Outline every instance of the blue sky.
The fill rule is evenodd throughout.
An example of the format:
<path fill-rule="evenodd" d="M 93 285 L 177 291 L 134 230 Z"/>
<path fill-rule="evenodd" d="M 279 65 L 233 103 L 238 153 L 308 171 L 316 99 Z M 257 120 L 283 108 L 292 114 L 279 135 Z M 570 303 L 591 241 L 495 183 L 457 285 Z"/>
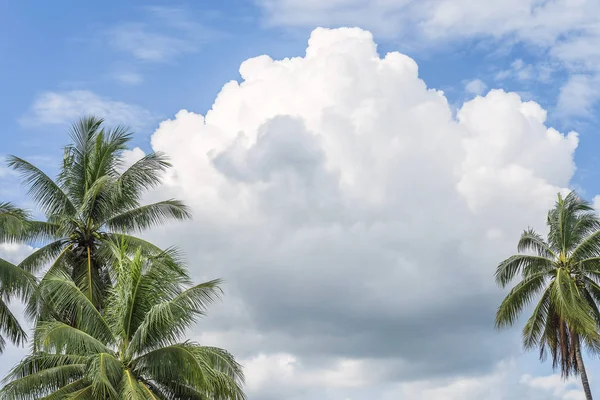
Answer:
<path fill-rule="evenodd" d="M 317 27 L 356 26 L 371 31 L 380 55 L 396 51 L 410 56 L 419 67 L 419 76 L 429 88 L 442 90 L 453 114 L 477 95 L 486 95 L 491 88 L 519 93 L 523 101 L 533 100 L 548 112 L 545 127 L 553 127 L 563 133 L 578 131 L 580 141 L 572 160 L 570 151 L 555 154 L 546 150 L 520 156 L 521 164 L 538 174 L 537 164 L 552 164 L 555 155 L 559 165 L 577 165 L 572 177 L 554 180 L 541 173 L 539 178 L 553 187 L 573 187 L 590 200 L 600 192 L 600 161 L 597 156 L 600 106 L 596 100 L 600 97 L 600 57 L 592 48 L 600 36 L 595 2 L 585 1 L 573 8 L 567 2 L 555 1 L 558 13 L 549 2 L 528 0 L 523 14 L 517 1 L 498 6 L 491 1 L 479 8 L 458 0 L 428 1 L 435 13 L 420 8 L 417 3 L 352 1 L 341 0 L 323 5 L 314 1 L 275 0 L 184 2 L 107 1 L 95 3 L 68 1 L 52 4 L 41 1 L 0 3 L 0 93 L 1 155 L 15 154 L 32 160 L 48 171 L 53 171 L 67 138 L 68 123 L 82 113 L 97 112 L 111 122 L 129 124 L 137 132 L 132 145 L 148 152 L 154 148 L 173 153 L 180 166 L 194 168 L 166 138 L 158 123 L 173 118 L 182 108 L 205 116 L 226 82 L 240 79 L 240 63 L 265 53 L 275 60 L 304 56 L 310 34 Z M 387 388 L 403 380 L 391 377 L 357 388 L 323 384 L 322 390 L 307 394 L 277 375 L 287 399 L 346 399 L 386 398 Z M 309 369 L 317 360 L 283 345 L 277 351 L 260 348 L 256 353 L 244 352 L 250 364 L 269 373 L 285 353 L 303 361 L 303 380 L 324 369 Z M 520 359 L 516 351 L 519 372 L 546 376 L 552 373 L 548 364 L 539 365 L 533 354 Z M 2 197 L 23 202 L 23 191 L 15 186 L 16 178 L 0 171 Z M 233 303 L 255 308 L 258 298 L 242 288 L 232 295 Z M 202 198 L 173 184 L 168 193 L 194 203 Z M 515 217 L 515 223 L 539 226 L 542 205 L 529 217 Z M 498 367 L 501 373 L 480 378 L 494 381 L 512 368 L 482 362 L 485 372 Z M 432 371 L 428 383 L 451 394 L 451 383 L 438 381 Z M 255 399 L 271 399 L 269 392 L 256 383 L 252 388 Z M 222 234 L 232 228 L 228 221 L 211 221 L 212 226 Z M 407 397 L 412 389 L 426 397 L 426 390 L 408 386 L 397 389 Z M 503 211 L 504 194 L 498 191 L 496 209 Z M 539 191 L 521 201 L 537 202 Z M 265 87 L 265 99 L 278 89 Z M 256 330 L 262 320 L 257 317 L 250 325 Z M 278 113 L 265 110 L 265 121 Z M 564 398 L 565 390 L 558 388 L 556 398 Z M 517 335 L 505 339 L 518 346 Z M 216 118 L 226 127 L 226 118 L 220 114 Z M 347 353 L 345 357 L 364 361 L 361 357 Z M 214 256 L 224 265 L 230 258 Z M 591 361 L 592 371 L 598 371 L 597 361 Z M 217 320 L 214 333 L 224 329 Z M 263 100 L 258 92 L 253 100 L 259 103 Z M 234 273 L 223 266 L 217 272 Z M 334 93 L 324 85 L 322 93 Z M 285 207 L 274 200 L 273 207 Z M 495 222 L 493 215 L 483 219 Z M 539 204 L 549 204 L 545 197 Z M 159 242 L 168 238 L 156 236 Z"/>

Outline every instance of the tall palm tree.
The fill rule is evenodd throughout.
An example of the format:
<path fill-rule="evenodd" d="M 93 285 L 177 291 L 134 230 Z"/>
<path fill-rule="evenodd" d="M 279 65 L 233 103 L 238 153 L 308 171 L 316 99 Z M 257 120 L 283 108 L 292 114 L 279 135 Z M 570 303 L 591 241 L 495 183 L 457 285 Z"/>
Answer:
<path fill-rule="evenodd" d="M 35 278 L 27 272 L 4 259 L 0 258 L 0 354 L 4 351 L 6 344 L 5 337 L 8 337 L 10 341 L 17 345 L 22 345 L 25 341 L 27 337 L 25 332 L 14 315 L 10 310 L 7 303 L 15 296 L 19 298 L 24 299 L 31 294 L 35 287 Z M 0 241 L 12 241 L 19 233 L 23 228 L 24 224 L 29 215 L 23 210 L 16 207 L 10 203 L 4 202 L 0 204 Z"/>
<path fill-rule="evenodd" d="M 522 234 L 517 247 L 519 254 L 510 257 L 498 265 L 496 273 L 496 282 L 504 288 L 519 274 L 521 280 L 512 289 L 498 308 L 496 319 L 496 327 L 501 328 L 513 325 L 521 312 L 535 297 L 539 300 L 523 330 L 523 344 L 526 349 L 539 347 L 540 359 L 544 360 L 549 351 L 555 368 L 560 368 L 562 376 L 566 378 L 572 374 L 580 375 L 586 398 L 591 400 L 592 396 L 582 355 L 582 346 L 593 352 L 600 352 L 600 337 L 598 333 L 600 322 L 600 222 L 592 206 L 572 192 L 565 197 L 559 196 L 555 206 L 548 214 L 547 223 L 549 230 L 547 241 L 530 228 Z"/>
<path fill-rule="evenodd" d="M 140 205 L 141 196 L 149 189 L 157 186 L 160 182 L 160 175 L 170 165 L 162 153 L 150 153 L 124 170 L 123 152 L 131 139 L 131 133 L 124 127 L 104 128 L 102 119 L 86 116 L 73 125 L 71 131 L 72 143 L 65 148 L 64 158 L 58 177 L 54 180 L 32 164 L 16 156 L 10 156 L 7 164 L 21 174 L 23 181 L 29 188 L 29 194 L 46 216 L 46 221 L 29 221 L 19 238 L 24 241 L 40 243 L 40 247 L 18 265 L 27 271 L 35 274 L 50 263 L 50 270 L 62 270 L 67 272 L 96 307 L 100 308 L 110 285 L 110 277 L 106 267 L 112 261 L 107 258 L 106 243 L 125 237 L 131 243 L 149 253 L 157 253 L 161 250 L 145 241 L 130 235 L 172 219 L 186 219 L 190 217 L 188 210 L 182 202 L 172 199 L 146 205 Z M 35 315 L 35 304 L 31 304 L 30 312 Z M 39 285 L 46 283 L 43 278 Z"/>
<path fill-rule="evenodd" d="M 38 322 L 34 335 L 32 354 L 15 367 L 5 379 L 6 384 L 0 392 L 0 399 L 58 399 L 71 398 L 97 400 L 117 399 L 144 400 L 170 399 L 202 400 L 206 399 L 239 400 L 246 398 L 242 392 L 243 374 L 241 367 L 229 353 L 219 348 L 205 347 L 190 341 L 179 342 L 186 330 L 206 311 L 206 306 L 218 298 L 221 292 L 218 279 L 191 287 L 185 273 L 170 261 L 172 254 L 145 257 L 139 248 L 131 258 L 122 244 L 112 247 L 114 254 L 114 285 L 107 297 L 104 312 L 99 311 L 71 277 L 63 271 L 50 272 L 42 292 L 45 298 L 55 309 L 78 310 L 78 317 L 75 324 L 59 319 Z"/>

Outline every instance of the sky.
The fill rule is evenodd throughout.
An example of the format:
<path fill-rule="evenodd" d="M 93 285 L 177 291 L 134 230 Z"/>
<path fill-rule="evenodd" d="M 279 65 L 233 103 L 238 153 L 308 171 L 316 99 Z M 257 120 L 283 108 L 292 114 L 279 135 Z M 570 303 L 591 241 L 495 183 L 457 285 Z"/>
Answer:
<path fill-rule="evenodd" d="M 495 285 L 493 276 L 497 263 L 515 252 L 519 234 L 529 226 L 545 233 L 545 215 L 560 193 L 573 189 L 600 206 L 600 161 L 597 156 L 600 103 L 600 5 L 596 0 L 384 0 L 281 0 L 178 2 L 105 2 L 0 1 L 0 156 L 15 154 L 31 161 L 50 174 L 56 173 L 71 122 L 86 114 L 100 115 L 111 125 L 126 124 L 136 132 L 127 159 L 131 162 L 151 151 L 166 151 L 173 165 L 160 188 L 148 195 L 147 201 L 176 197 L 191 206 L 194 221 L 165 225 L 144 235 L 161 246 L 177 245 L 184 251 L 196 281 L 223 277 L 226 296 L 189 335 L 196 341 L 229 349 L 245 366 L 249 400 L 541 399 L 571 400 L 584 398 L 577 381 L 563 381 L 534 353 L 524 353 L 519 343 L 523 317 L 512 330 L 494 330 L 494 311 L 506 293 Z M 33 208 L 13 172 L 0 165 L 0 198 Z M 0 255 L 16 262 L 34 249 L 29 245 L 0 245 Z M 10 347 L 1 357 L 1 375 L 27 351 Z M 592 389 L 600 384 L 600 361 L 586 358 Z"/>

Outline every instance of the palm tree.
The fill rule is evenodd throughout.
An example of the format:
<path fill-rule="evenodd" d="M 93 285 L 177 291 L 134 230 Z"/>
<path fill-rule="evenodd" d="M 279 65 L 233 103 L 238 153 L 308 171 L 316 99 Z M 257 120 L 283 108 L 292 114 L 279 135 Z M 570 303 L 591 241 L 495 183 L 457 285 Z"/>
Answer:
<path fill-rule="evenodd" d="M 498 265 L 495 277 L 497 282 L 503 289 L 520 273 L 521 279 L 512 289 L 498 308 L 496 319 L 496 327 L 501 328 L 513 325 L 521 312 L 535 297 L 539 300 L 523 330 L 523 345 L 527 350 L 538 346 L 543 361 L 549 351 L 555 368 L 560 368 L 563 377 L 580 374 L 586 398 L 591 400 L 592 396 L 581 352 L 583 346 L 594 353 L 600 351 L 600 337 L 597 330 L 600 325 L 600 300 L 600 221 L 592 206 L 572 192 L 563 198 L 560 194 L 555 206 L 548 214 L 547 223 L 549 230 L 547 241 L 531 229 L 524 231 L 517 246 L 519 254 L 510 257 Z"/>
<path fill-rule="evenodd" d="M 96 307 L 100 308 L 110 285 L 110 278 L 106 266 L 112 262 L 107 256 L 106 246 L 108 242 L 124 238 L 147 253 L 159 253 L 160 249 L 143 240 L 130 235 L 172 219 L 186 219 L 191 216 L 183 202 L 173 199 L 146 205 L 140 205 L 141 196 L 149 189 L 157 186 L 160 182 L 160 175 L 170 165 L 162 153 L 150 153 L 124 170 L 122 154 L 131 138 L 131 133 L 124 127 L 104 128 L 102 119 L 86 116 L 73 125 L 71 131 L 72 144 L 65 148 L 64 158 L 58 177 L 54 180 L 32 164 L 16 156 L 10 156 L 8 165 L 21 174 L 23 181 L 29 188 L 29 194 L 46 216 L 46 221 L 28 221 L 18 240 L 40 243 L 41 247 L 22 261 L 18 266 L 31 273 L 37 273 L 45 266 L 51 263 L 50 270 L 65 270 Z M 30 309 L 30 314 L 36 314 L 35 306 L 32 302 Z M 45 278 L 39 284 L 45 284 Z"/>
<path fill-rule="evenodd" d="M 44 297 L 55 309 L 78 310 L 78 317 L 75 324 L 59 319 L 39 321 L 35 329 L 32 354 L 15 367 L 5 379 L 6 384 L 0 392 L 0 398 L 24 400 L 31 399 L 57 399 L 70 398 L 97 400 L 116 399 L 143 400 L 189 399 L 240 400 L 245 398 L 241 388 L 243 377 L 242 368 L 229 353 L 219 348 L 205 347 L 190 341 L 179 342 L 185 332 L 206 310 L 207 306 L 218 298 L 221 293 L 218 279 L 191 287 L 185 273 L 170 261 L 173 257 L 166 253 L 156 256 L 144 256 L 139 248 L 131 258 L 122 244 L 111 247 L 114 254 L 114 286 L 109 292 L 103 313 L 99 311 L 71 277 L 63 271 L 51 271 L 42 292 Z"/>
<path fill-rule="evenodd" d="M 24 299 L 31 294 L 35 287 L 35 279 L 32 275 L 21 269 L 4 259 L 0 258 L 0 354 L 4 351 L 6 344 L 5 337 L 8 337 L 10 341 L 17 345 L 23 345 L 27 338 L 27 336 L 25 332 L 14 315 L 10 310 L 7 303 L 15 296 Z M 28 217 L 26 212 L 16 207 L 10 203 L 5 202 L 0 204 L 0 241 L 11 241 L 22 229 L 24 224 Z"/>

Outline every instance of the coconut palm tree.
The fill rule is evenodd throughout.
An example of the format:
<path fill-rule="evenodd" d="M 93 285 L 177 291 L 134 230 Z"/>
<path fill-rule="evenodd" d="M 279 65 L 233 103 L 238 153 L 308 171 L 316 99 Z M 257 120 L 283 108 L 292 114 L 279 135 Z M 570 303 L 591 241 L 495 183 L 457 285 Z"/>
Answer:
<path fill-rule="evenodd" d="M 526 349 L 539 348 L 541 361 L 550 353 L 554 368 L 560 368 L 562 376 L 566 378 L 572 374 L 580 374 L 586 398 L 591 400 L 592 396 L 582 355 L 582 346 L 593 352 L 600 351 L 600 337 L 598 333 L 600 322 L 600 222 L 592 206 L 572 192 L 565 197 L 559 196 L 555 206 L 548 214 L 547 223 L 549 230 L 547 240 L 529 228 L 522 234 L 517 247 L 519 254 L 510 257 L 499 264 L 496 273 L 496 282 L 504 288 L 519 274 L 521 279 L 512 289 L 498 308 L 496 319 L 496 327 L 501 328 L 513 325 L 524 308 L 537 297 L 538 301 L 523 330 L 523 344 Z"/>
<path fill-rule="evenodd" d="M 25 341 L 27 337 L 25 332 L 14 315 L 10 310 L 7 303 L 14 297 L 24 299 L 31 294 L 35 287 L 35 278 L 27 272 L 4 259 L 0 258 L 0 354 L 4 351 L 6 343 L 5 337 L 8 337 L 11 342 L 17 345 L 22 345 Z M 10 203 L 5 202 L 0 204 L 0 241 L 11 241 L 22 230 L 28 215 L 25 211 L 16 207 Z"/>
<path fill-rule="evenodd" d="M 173 219 L 186 219 L 190 217 L 188 210 L 182 202 L 172 199 L 145 205 L 140 204 L 141 196 L 149 189 L 157 186 L 160 182 L 160 175 L 170 165 L 162 153 L 150 153 L 125 169 L 123 154 L 131 138 L 131 133 L 124 127 L 105 128 L 102 119 L 86 116 L 73 125 L 71 131 L 72 143 L 65 148 L 64 158 L 57 179 L 53 180 L 41 170 L 22 158 L 10 156 L 7 164 L 21 174 L 23 182 L 29 187 L 29 194 L 46 216 L 46 221 L 28 221 L 18 240 L 37 243 L 41 246 L 18 265 L 25 270 L 35 274 L 50 264 L 50 269 L 66 271 L 96 307 L 100 308 L 110 285 L 110 277 L 106 266 L 111 264 L 111 260 L 107 258 L 106 243 L 124 238 L 147 253 L 159 253 L 160 249 L 145 241 L 130 235 Z M 30 314 L 36 314 L 35 305 L 30 303 Z M 46 283 L 43 278 L 39 285 Z"/>
<path fill-rule="evenodd" d="M 186 331 L 206 310 L 207 306 L 218 298 L 221 293 L 218 279 L 191 287 L 188 278 L 176 264 L 171 263 L 172 254 L 145 257 L 139 248 L 131 258 L 126 255 L 130 252 L 121 245 L 111 247 L 114 254 L 114 284 L 107 297 L 104 311 L 100 312 L 70 276 L 62 271 L 49 272 L 46 284 L 41 290 L 45 300 L 58 310 L 78 310 L 75 324 L 58 318 L 38 322 L 34 334 L 32 354 L 15 367 L 5 379 L 6 384 L 0 392 L 1 399 L 88 399 L 92 400 L 125 399 L 136 400 L 177 399 L 202 400 L 206 399 L 237 400 L 246 398 L 241 389 L 243 375 L 241 367 L 229 353 L 219 348 L 205 347 L 191 341 L 180 341 Z"/>

